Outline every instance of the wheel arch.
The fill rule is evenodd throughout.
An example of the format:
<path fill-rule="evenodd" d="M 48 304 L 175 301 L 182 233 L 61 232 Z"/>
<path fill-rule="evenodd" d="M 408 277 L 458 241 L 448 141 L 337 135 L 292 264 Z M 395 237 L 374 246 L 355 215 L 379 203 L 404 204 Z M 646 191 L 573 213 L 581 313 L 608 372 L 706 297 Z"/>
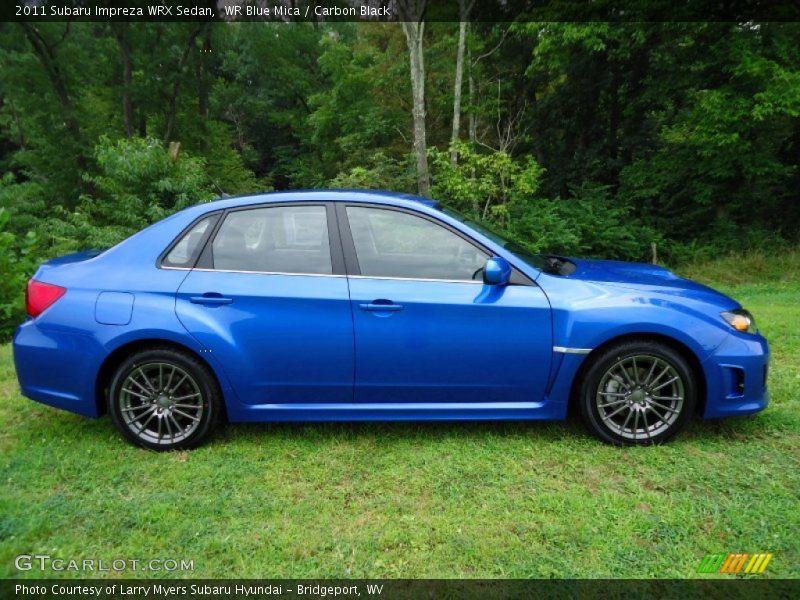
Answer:
<path fill-rule="evenodd" d="M 156 347 L 169 348 L 188 354 L 206 366 L 214 379 L 224 398 L 224 391 L 218 374 L 205 357 L 188 346 L 172 340 L 161 338 L 146 338 L 130 341 L 121 345 L 115 349 L 105 358 L 98 371 L 95 384 L 95 400 L 99 416 L 107 413 L 107 393 L 115 370 L 126 358 L 139 351 Z M 227 411 L 226 402 L 222 402 L 223 410 L 223 416 L 227 421 Z"/>
<path fill-rule="evenodd" d="M 617 344 L 636 341 L 659 342 L 669 347 L 680 354 L 688 363 L 696 380 L 698 393 L 695 410 L 696 414 L 704 415 L 707 395 L 707 383 L 705 373 L 700 360 L 694 351 L 688 346 L 676 338 L 661 333 L 641 332 L 639 333 L 626 333 L 609 339 L 594 348 L 585 358 L 579 368 L 572 382 L 569 398 L 569 410 L 574 411 L 578 405 L 579 390 L 585 374 L 592 364 L 594 359 L 608 348 Z"/>

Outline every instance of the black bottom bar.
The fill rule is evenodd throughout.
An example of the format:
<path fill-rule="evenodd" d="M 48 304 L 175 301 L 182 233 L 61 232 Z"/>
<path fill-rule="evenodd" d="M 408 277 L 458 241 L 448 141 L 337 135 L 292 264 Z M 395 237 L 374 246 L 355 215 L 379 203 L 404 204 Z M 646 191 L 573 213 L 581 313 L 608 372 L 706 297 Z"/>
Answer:
<path fill-rule="evenodd" d="M 749 599 L 800 598 L 800 580 L 741 579 L 711 580 L 458 580 L 138 580 L 104 580 L 96 579 L 52 580 L 0 580 L 0 598 L 37 600 L 122 599 L 128 600 L 190 598 L 209 600 L 243 599 L 252 600 L 271 600 L 276 598 L 329 599 L 379 598 L 383 600 L 408 599 L 527 599 L 531 598 L 566 599 L 688 599 L 693 598 L 733 600 L 738 598 Z"/>

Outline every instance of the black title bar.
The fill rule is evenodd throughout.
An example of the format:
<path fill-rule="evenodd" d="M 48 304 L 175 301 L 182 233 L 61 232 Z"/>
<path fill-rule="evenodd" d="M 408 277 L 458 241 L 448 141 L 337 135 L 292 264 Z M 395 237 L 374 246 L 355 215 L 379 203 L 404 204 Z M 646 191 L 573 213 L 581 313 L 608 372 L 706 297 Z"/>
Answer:
<path fill-rule="evenodd" d="M 134 22 L 138 21 L 187 22 L 311 22 L 341 21 L 364 22 L 374 21 L 397 22 L 423 18 L 427 21 L 453 21 L 466 20 L 479 22 L 535 21 L 572 22 L 607 21 L 611 22 L 674 21 L 800 21 L 800 3 L 793 1 L 763 0 L 479 0 L 462 3 L 472 7 L 468 14 L 462 14 L 460 0 L 130 0 L 3 0 L 0 4 L 0 21 L 20 22 L 57 21 Z"/>

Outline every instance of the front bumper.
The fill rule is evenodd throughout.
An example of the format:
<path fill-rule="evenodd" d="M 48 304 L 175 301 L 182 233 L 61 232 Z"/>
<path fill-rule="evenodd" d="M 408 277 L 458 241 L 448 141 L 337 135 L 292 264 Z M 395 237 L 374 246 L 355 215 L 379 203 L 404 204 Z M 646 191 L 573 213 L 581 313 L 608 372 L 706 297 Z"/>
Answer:
<path fill-rule="evenodd" d="M 707 391 L 704 418 L 718 418 L 751 414 L 761 411 L 768 405 L 769 399 L 767 384 L 769 357 L 768 342 L 760 335 L 731 333 L 715 351 L 703 364 L 706 379 Z"/>

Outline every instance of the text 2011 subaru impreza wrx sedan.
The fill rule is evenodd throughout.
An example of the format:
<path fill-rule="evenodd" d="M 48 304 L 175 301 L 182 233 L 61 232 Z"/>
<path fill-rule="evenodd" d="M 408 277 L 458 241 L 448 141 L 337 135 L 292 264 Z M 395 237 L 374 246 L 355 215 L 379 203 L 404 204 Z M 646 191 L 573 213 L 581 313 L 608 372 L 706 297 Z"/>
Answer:
<path fill-rule="evenodd" d="M 14 356 L 22 393 L 35 400 L 94 418 L 108 411 L 116 427 L 131 441 L 153 449 L 190 448 L 206 439 L 219 421 L 455 420 L 472 419 L 563 419 L 574 402 L 590 430 L 609 443 L 651 444 L 671 438 L 696 413 L 709 418 L 751 414 L 766 408 L 768 348 L 749 313 L 729 297 L 653 265 L 535 255 L 427 199 L 388 193 L 356 191 L 305 191 L 225 199 L 188 208 L 153 225 L 107 251 L 63 256 L 41 266 L 27 286 L 28 318 L 14 334 Z"/>

